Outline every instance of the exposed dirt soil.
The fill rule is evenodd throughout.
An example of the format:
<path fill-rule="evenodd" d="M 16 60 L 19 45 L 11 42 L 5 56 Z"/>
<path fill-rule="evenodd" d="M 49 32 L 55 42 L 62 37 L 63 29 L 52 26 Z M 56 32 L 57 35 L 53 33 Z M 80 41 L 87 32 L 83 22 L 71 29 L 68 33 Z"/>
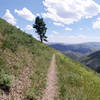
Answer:
<path fill-rule="evenodd" d="M 42 98 L 42 100 L 56 100 L 57 98 L 57 81 L 56 68 L 55 55 L 55 53 L 52 58 L 52 59 L 48 73 L 47 78 L 46 88 L 44 92 L 44 94 Z"/>
<path fill-rule="evenodd" d="M 29 88 L 31 83 L 31 79 L 30 81 L 29 75 L 31 74 L 31 69 L 32 68 L 28 67 L 27 68 L 23 70 L 19 77 L 19 78 L 14 77 L 13 80 L 13 85 L 10 90 L 9 94 L 7 94 L 3 93 L 1 97 L 0 95 L 0 100 L 25 100 L 24 92 L 23 92 L 25 88 Z"/>

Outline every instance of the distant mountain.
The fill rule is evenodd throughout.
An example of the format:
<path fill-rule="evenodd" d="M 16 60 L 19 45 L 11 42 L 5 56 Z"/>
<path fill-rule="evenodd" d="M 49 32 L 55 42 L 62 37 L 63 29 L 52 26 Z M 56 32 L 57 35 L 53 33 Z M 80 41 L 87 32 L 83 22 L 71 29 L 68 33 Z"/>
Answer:
<path fill-rule="evenodd" d="M 94 49 L 95 50 L 100 50 L 100 42 L 87 42 L 89 43 L 85 43 L 83 44 L 89 47 Z"/>
<path fill-rule="evenodd" d="M 82 63 L 95 70 L 95 71 L 100 73 L 100 51 L 98 51 L 96 52 L 91 54 L 85 57 L 84 57 L 80 60 Z"/>
<path fill-rule="evenodd" d="M 83 54 L 77 52 L 67 51 L 63 53 L 67 56 L 68 56 L 73 59 L 79 61 L 79 58 L 83 56 Z"/>
<path fill-rule="evenodd" d="M 68 56 L 72 58 L 72 59 L 79 60 L 80 58 L 81 57 L 94 52 L 100 50 L 100 42 L 90 42 L 90 43 L 76 44 L 67 45 L 58 43 L 56 44 L 50 44 L 48 45 L 56 49 L 57 50 L 61 51 L 63 53 Z"/>
<path fill-rule="evenodd" d="M 54 53 L 56 56 L 56 68 L 52 67 L 53 71 L 57 73 L 57 83 L 58 85 L 55 84 L 53 89 L 54 91 L 56 86 L 57 88 L 57 99 L 55 100 L 100 100 L 99 95 L 100 97 L 100 75 L 96 73 L 94 73 L 94 71 L 80 63 L 73 60 L 59 52 L 42 43 L 41 43 L 31 36 L 32 35 L 27 34 L 14 26 L 13 26 L 2 19 L 0 17 L 0 100 L 39 100 L 43 98 L 46 86 L 48 86 L 47 82 L 48 83 L 51 84 L 51 83 L 51 81 L 46 81 L 46 80 L 50 74 L 48 74 L 50 70 L 49 65 L 50 67 L 51 58 Z M 52 83 L 53 84 L 56 82 L 54 81 L 53 80 L 54 83 Z M 55 76 L 55 74 L 52 75 Z"/>

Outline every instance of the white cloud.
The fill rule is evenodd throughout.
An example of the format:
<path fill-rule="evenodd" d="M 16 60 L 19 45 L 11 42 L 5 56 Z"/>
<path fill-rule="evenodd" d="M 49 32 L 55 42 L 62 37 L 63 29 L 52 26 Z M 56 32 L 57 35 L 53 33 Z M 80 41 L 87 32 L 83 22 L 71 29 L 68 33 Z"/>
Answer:
<path fill-rule="evenodd" d="M 23 28 L 19 28 L 23 31 L 25 30 Z"/>
<path fill-rule="evenodd" d="M 60 35 L 50 34 L 48 37 L 49 42 L 54 43 L 63 43 L 67 44 L 68 42 L 68 44 L 73 43 L 78 43 L 85 42 L 87 38 L 85 35 L 80 35 L 82 34 L 78 35 L 65 35 L 67 34 Z"/>
<path fill-rule="evenodd" d="M 58 32 L 54 30 L 55 31 L 52 31 L 53 34 L 58 35 L 59 33 Z"/>
<path fill-rule="evenodd" d="M 96 29 L 100 29 L 100 18 L 97 18 L 97 22 L 96 20 L 93 24 L 93 28 Z"/>
<path fill-rule="evenodd" d="M 61 23 L 54 22 L 53 24 L 57 26 L 62 26 L 63 27 L 65 26 Z"/>
<path fill-rule="evenodd" d="M 69 0 L 62 0 L 64 1 L 60 0 L 44 0 L 43 3 L 46 8 L 46 13 L 44 13 L 41 15 L 45 18 L 49 18 L 58 23 L 71 24 L 74 22 L 76 22 L 83 18 L 93 18 L 91 17 L 98 15 L 96 14 L 100 13 L 100 5 L 95 2 L 92 0 L 70 0 L 70 3 Z"/>
<path fill-rule="evenodd" d="M 20 16 L 21 16 L 25 19 L 29 21 L 33 21 L 35 19 L 35 15 L 28 9 L 26 8 L 21 9 L 23 10 L 19 10 L 15 9 L 15 13 L 16 13 Z"/>
<path fill-rule="evenodd" d="M 39 12 L 38 14 L 37 12 L 36 16 L 40 16 Z"/>
<path fill-rule="evenodd" d="M 20 28 L 18 25 L 15 27 Z"/>
<path fill-rule="evenodd" d="M 93 36 L 89 37 L 91 36 L 81 34 L 77 35 L 70 35 L 62 34 L 64 35 L 58 34 L 60 35 L 51 34 L 49 36 L 48 34 L 48 39 L 49 43 L 58 43 L 71 44 L 81 43 L 88 42 L 100 42 L 100 36 Z"/>
<path fill-rule="evenodd" d="M 12 14 L 11 13 L 9 9 L 7 9 L 3 17 L 3 19 L 4 19 L 9 23 L 13 25 L 16 25 L 16 20 Z"/>
<path fill-rule="evenodd" d="M 32 30 L 33 29 L 31 25 L 27 25 L 25 29 L 28 30 Z"/>
<path fill-rule="evenodd" d="M 66 27 L 65 30 L 68 31 L 72 31 L 72 28 Z"/>
<path fill-rule="evenodd" d="M 83 28 L 80 28 L 80 30 L 83 30 Z"/>

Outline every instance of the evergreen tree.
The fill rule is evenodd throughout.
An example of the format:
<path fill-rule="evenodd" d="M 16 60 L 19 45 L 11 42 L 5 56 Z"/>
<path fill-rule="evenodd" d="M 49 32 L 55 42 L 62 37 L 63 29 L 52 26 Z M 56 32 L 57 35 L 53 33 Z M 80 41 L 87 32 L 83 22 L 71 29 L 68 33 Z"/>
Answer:
<path fill-rule="evenodd" d="M 39 35 L 41 43 L 43 43 L 43 41 L 46 41 L 47 43 L 47 36 L 45 36 L 47 29 L 46 25 L 42 17 L 41 19 L 38 15 L 35 20 L 35 24 L 33 24 L 33 28 L 37 29 L 36 30 L 36 33 Z"/>

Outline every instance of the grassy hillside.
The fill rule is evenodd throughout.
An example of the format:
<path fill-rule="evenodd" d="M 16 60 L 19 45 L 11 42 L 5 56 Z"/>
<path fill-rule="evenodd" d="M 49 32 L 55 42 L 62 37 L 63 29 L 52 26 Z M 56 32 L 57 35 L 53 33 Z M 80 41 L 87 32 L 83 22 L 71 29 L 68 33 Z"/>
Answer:
<path fill-rule="evenodd" d="M 10 95 L 10 99 L 13 100 L 41 100 L 42 94 L 43 96 L 43 91 L 45 88 L 46 81 L 46 77 L 53 53 L 55 53 L 56 57 L 58 81 L 59 95 L 58 93 L 59 100 L 100 100 L 100 75 L 95 73 L 91 70 L 77 62 L 76 62 L 65 56 L 59 52 L 51 48 L 44 44 L 42 44 L 38 41 L 34 39 L 31 35 L 25 33 L 13 26 L 9 24 L 5 21 L 1 19 L 0 20 L 0 98 L 8 98 L 8 92 Z M 11 95 L 12 93 L 11 91 L 13 91 L 14 95 Z"/>
<path fill-rule="evenodd" d="M 81 61 L 83 63 L 97 72 L 99 72 L 100 74 L 100 51 L 98 51 L 96 52 L 82 58 Z"/>
<path fill-rule="evenodd" d="M 97 74 L 90 69 L 83 65 L 79 63 L 74 61 L 60 53 L 57 53 L 57 66 L 59 81 L 59 93 L 60 91 L 59 98 L 61 100 L 100 100 L 100 75 L 98 74 Z"/>
<path fill-rule="evenodd" d="M 22 80 L 20 78 L 22 74 L 22 71 L 23 73 L 28 66 L 30 73 L 29 77 L 31 80 L 31 85 L 27 89 L 26 85 L 22 91 L 24 96 L 24 97 L 30 99 L 28 100 L 34 99 L 34 100 L 40 97 L 41 97 L 42 93 L 43 88 L 44 90 L 45 84 L 45 80 L 46 76 L 50 61 L 51 61 L 52 51 L 53 50 L 49 47 L 43 44 L 42 44 L 36 40 L 30 35 L 25 33 L 13 26 L 9 24 L 5 21 L 1 19 L 0 20 L 0 87 L 2 87 L 2 89 L 0 92 L 1 94 L 5 91 L 9 91 L 9 88 L 13 86 L 14 83 L 13 80 L 15 76 L 18 81 Z M 2 91 L 3 89 L 4 91 Z"/>

